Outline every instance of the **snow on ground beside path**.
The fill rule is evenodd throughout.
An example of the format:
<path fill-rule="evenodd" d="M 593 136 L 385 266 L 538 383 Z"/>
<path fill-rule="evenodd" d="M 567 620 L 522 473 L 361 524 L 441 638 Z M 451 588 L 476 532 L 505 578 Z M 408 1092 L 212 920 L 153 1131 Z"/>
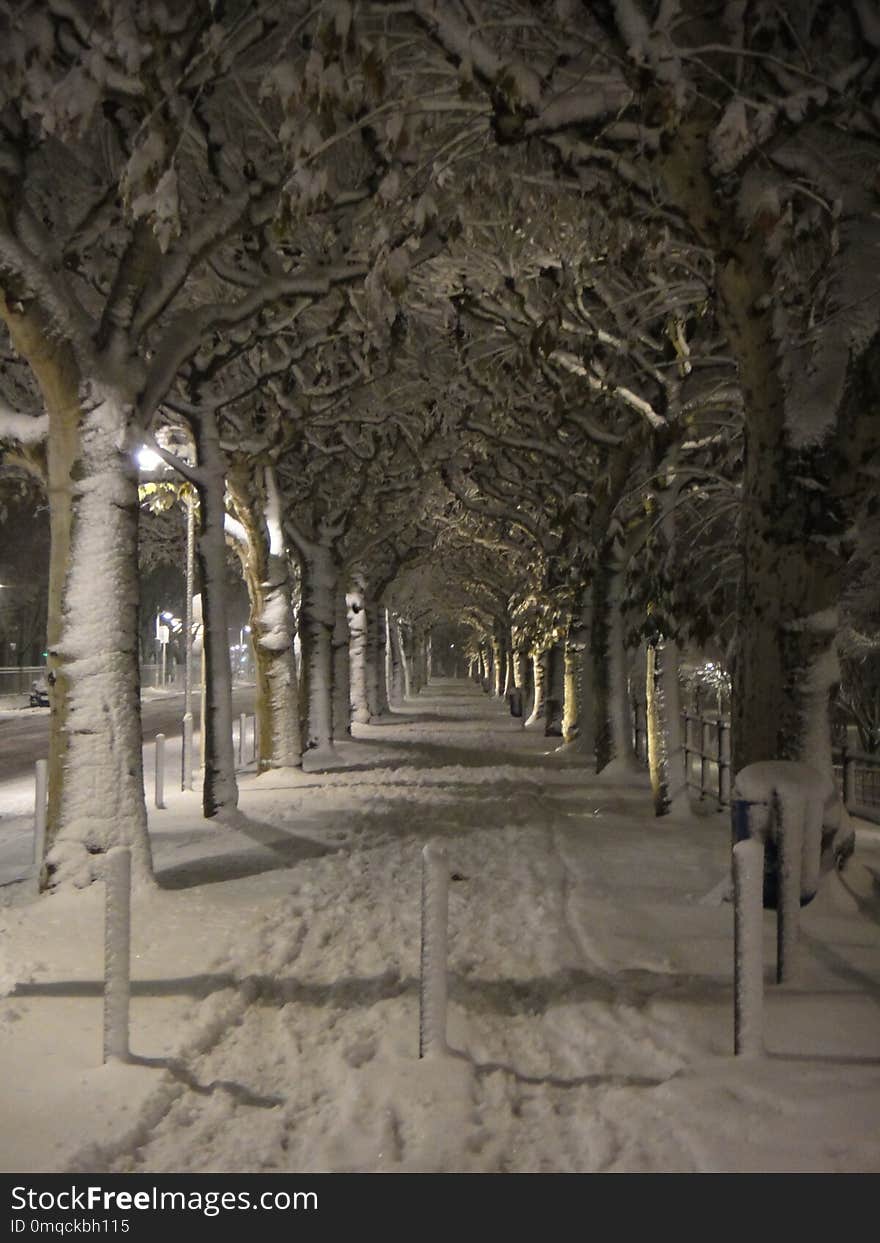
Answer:
<path fill-rule="evenodd" d="M 0 910 L 0 1116 L 0 1169 L 7 1171 L 147 1172 L 880 1170 L 880 835 L 867 829 L 846 872 L 825 878 L 820 896 L 803 911 L 803 970 L 796 984 L 773 986 L 775 921 L 765 912 L 767 1058 L 733 1059 L 732 907 L 719 899 L 728 865 L 729 830 L 721 814 L 654 820 L 646 777 L 624 783 L 591 776 L 467 683 L 438 683 L 382 725 L 357 726 L 330 774 L 289 770 L 241 777 L 241 820 L 220 826 L 202 821 L 195 794 L 168 793 L 168 810 L 149 812 L 160 889 L 134 897 L 131 1064 L 101 1066 L 102 887 L 27 902 L 21 894 Z M 418 1060 L 421 848 L 442 838 L 449 858 L 449 1059 Z"/>

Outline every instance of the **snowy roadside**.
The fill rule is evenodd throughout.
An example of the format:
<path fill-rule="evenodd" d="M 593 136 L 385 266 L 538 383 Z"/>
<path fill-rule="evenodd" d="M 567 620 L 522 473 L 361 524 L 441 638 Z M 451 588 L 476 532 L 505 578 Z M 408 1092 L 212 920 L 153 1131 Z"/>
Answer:
<path fill-rule="evenodd" d="M 243 820 L 237 827 L 205 824 L 195 795 L 169 791 L 167 810 L 149 812 L 160 890 L 135 896 L 131 1064 L 101 1067 L 101 887 L 2 909 L 4 967 L 1 1169 L 8 1171 L 500 1171 L 879 1170 L 880 946 L 877 891 L 880 851 L 876 829 L 860 830 L 856 858 L 803 913 L 804 965 L 797 985 L 767 989 L 767 1057 L 756 1063 L 732 1058 L 732 910 L 719 896 L 728 865 L 726 816 L 653 820 L 645 778 L 610 783 L 589 776 L 470 687 L 439 687 L 387 724 L 355 727 L 357 741 L 340 748 L 346 766 L 327 774 L 288 771 L 241 778 Z M 419 884 L 421 846 L 443 838 L 450 865 L 450 1059 L 418 1061 Z M 767 977 L 772 978 L 775 926 L 769 911 L 764 922 Z"/>

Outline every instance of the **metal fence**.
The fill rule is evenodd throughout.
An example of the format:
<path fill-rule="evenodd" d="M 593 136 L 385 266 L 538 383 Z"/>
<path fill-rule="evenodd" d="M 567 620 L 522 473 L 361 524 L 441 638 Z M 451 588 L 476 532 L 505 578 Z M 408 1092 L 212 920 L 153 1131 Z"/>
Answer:
<path fill-rule="evenodd" d="M 0 697 L 4 696 L 27 695 L 30 691 L 32 683 L 45 677 L 47 669 L 43 666 L 36 667 L 0 667 Z"/>
<path fill-rule="evenodd" d="M 730 722 L 719 715 L 707 715 L 685 710 L 682 714 L 682 739 L 686 784 L 702 798 L 714 797 L 721 808 L 729 806 L 731 791 Z M 858 816 L 880 822 L 880 754 L 870 754 L 844 747 L 833 749 L 832 755 L 839 791 L 847 808 Z M 633 700 L 633 739 L 635 754 L 647 764 L 647 729 L 645 703 Z"/>

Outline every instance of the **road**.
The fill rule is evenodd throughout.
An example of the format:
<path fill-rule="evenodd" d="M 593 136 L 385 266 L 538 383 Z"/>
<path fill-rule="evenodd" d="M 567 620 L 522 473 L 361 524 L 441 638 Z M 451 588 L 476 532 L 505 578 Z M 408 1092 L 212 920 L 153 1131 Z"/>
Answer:
<path fill-rule="evenodd" d="M 37 759 L 47 756 L 49 709 L 24 709 L 4 716 L 0 721 L 0 781 L 15 779 L 32 773 Z M 149 742 L 159 732 L 164 732 L 170 737 L 181 732 L 181 719 L 183 708 L 183 693 L 148 699 L 142 703 L 142 717 L 144 740 Z M 254 708 L 254 686 L 244 686 L 233 690 L 233 713 L 252 712 Z M 197 695 L 194 699 L 195 725 L 198 729 L 199 700 Z"/>

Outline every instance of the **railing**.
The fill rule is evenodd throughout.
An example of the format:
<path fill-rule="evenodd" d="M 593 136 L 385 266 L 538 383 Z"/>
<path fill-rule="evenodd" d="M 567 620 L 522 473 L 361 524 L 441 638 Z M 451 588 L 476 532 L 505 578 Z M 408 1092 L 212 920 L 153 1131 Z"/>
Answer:
<path fill-rule="evenodd" d="M 708 716 L 684 710 L 681 715 L 685 776 L 688 788 L 698 792 L 700 799 L 714 797 L 721 808 L 730 806 L 731 787 L 730 722 L 719 716 Z M 864 753 L 845 747 L 833 749 L 832 755 L 839 792 L 846 807 L 856 815 L 880 823 L 880 754 Z M 633 718 L 633 743 L 635 754 L 642 762 L 647 763 L 647 732 L 645 703 L 635 700 L 632 704 Z"/>
<path fill-rule="evenodd" d="M 46 676 L 46 666 L 30 667 L 16 667 L 0 667 L 0 696 L 23 695 L 29 694 L 33 682 Z"/>
<path fill-rule="evenodd" d="M 730 740 L 730 723 L 719 717 L 708 717 L 684 711 L 681 715 L 682 725 L 682 738 L 686 784 L 688 788 L 698 790 L 701 799 L 713 793 L 721 807 L 729 806 L 731 785 Z"/>
<path fill-rule="evenodd" d="M 846 807 L 860 817 L 880 822 L 880 754 L 871 754 L 854 751 L 845 746 L 831 751 L 839 790 Z"/>

